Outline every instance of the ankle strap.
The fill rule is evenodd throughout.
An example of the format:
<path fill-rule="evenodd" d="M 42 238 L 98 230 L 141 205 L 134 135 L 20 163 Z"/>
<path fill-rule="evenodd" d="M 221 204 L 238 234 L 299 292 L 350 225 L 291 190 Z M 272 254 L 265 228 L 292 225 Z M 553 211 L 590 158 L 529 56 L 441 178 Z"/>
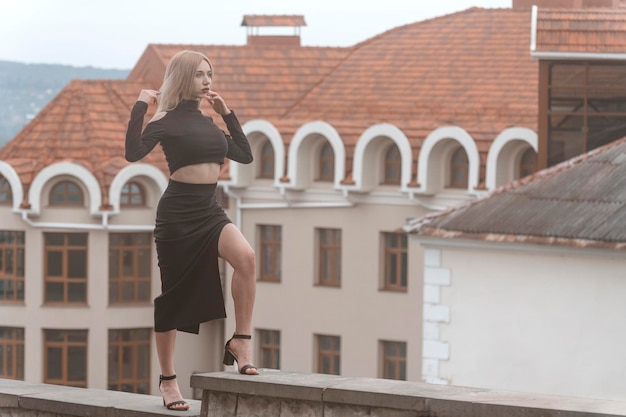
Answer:
<path fill-rule="evenodd" d="M 232 338 L 239 339 L 251 339 L 252 337 L 251 335 L 233 334 Z"/>
<path fill-rule="evenodd" d="M 176 379 L 177 375 L 175 373 L 174 375 L 168 376 L 161 375 L 160 374 L 159 381 L 167 380 L 171 380 Z"/>

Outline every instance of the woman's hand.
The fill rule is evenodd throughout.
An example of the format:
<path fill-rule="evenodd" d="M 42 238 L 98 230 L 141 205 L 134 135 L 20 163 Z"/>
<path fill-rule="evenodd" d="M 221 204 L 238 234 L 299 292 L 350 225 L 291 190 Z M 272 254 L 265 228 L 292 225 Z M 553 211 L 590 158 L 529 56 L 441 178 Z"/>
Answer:
<path fill-rule="evenodd" d="M 226 104 L 223 98 L 217 93 L 213 91 L 208 91 L 206 98 L 208 102 L 211 106 L 215 112 L 223 116 L 229 114 L 230 110 Z"/>
<path fill-rule="evenodd" d="M 158 96 L 160 92 L 156 90 L 152 90 L 142 89 L 137 100 L 140 101 L 146 102 L 146 103 L 150 104 L 154 103 L 155 105 L 158 101 Z"/>

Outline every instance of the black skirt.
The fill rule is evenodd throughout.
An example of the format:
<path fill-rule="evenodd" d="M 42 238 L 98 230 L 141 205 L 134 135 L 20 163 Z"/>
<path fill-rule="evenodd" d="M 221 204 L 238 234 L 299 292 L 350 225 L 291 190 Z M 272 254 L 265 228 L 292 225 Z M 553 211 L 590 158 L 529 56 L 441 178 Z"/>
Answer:
<path fill-rule="evenodd" d="M 198 334 L 200 323 L 226 317 L 223 295 L 218 263 L 218 240 L 223 227 L 231 222 L 217 202 L 215 196 L 216 184 L 191 184 L 170 180 L 169 184 L 158 204 L 154 234 L 161 277 L 161 293 L 154 301 L 155 305 L 154 316 L 156 333 L 175 329 L 186 332 Z"/>

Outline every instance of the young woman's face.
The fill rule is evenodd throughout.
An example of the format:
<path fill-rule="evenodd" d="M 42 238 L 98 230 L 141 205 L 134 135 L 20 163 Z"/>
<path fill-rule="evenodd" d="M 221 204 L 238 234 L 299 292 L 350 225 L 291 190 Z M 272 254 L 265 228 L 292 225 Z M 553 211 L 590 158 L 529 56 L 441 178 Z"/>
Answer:
<path fill-rule="evenodd" d="M 212 82 L 212 70 L 208 62 L 202 60 L 197 69 L 194 76 L 194 94 L 196 98 L 204 98 L 209 93 Z"/>

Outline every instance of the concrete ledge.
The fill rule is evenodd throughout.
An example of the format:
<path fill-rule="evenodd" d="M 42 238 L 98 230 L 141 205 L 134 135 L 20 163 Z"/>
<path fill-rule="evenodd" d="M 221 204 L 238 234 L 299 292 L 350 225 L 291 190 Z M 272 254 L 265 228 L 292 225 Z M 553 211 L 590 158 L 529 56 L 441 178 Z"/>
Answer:
<path fill-rule="evenodd" d="M 462 387 L 435 385 L 424 383 L 365 378 L 352 378 L 328 375 L 291 373 L 272 370 L 262 370 L 259 376 L 247 376 L 232 372 L 223 372 L 196 374 L 191 376 L 191 387 L 203 390 L 201 416 L 240 417 L 263 416 L 281 417 L 376 416 L 421 417 L 590 417 L 609 417 L 626 416 L 626 402 L 487 390 Z"/>
<path fill-rule="evenodd" d="M 161 397 L 104 390 L 75 388 L 45 384 L 33 384 L 20 381 L 0 379 L 0 415 L 9 415 L 13 417 L 34 416 L 33 411 L 52 414 L 56 416 L 105 417 L 158 417 L 162 416 L 197 417 L 200 411 L 200 401 L 194 400 L 187 400 L 190 404 L 190 410 L 185 412 L 168 410 L 163 407 Z"/>

